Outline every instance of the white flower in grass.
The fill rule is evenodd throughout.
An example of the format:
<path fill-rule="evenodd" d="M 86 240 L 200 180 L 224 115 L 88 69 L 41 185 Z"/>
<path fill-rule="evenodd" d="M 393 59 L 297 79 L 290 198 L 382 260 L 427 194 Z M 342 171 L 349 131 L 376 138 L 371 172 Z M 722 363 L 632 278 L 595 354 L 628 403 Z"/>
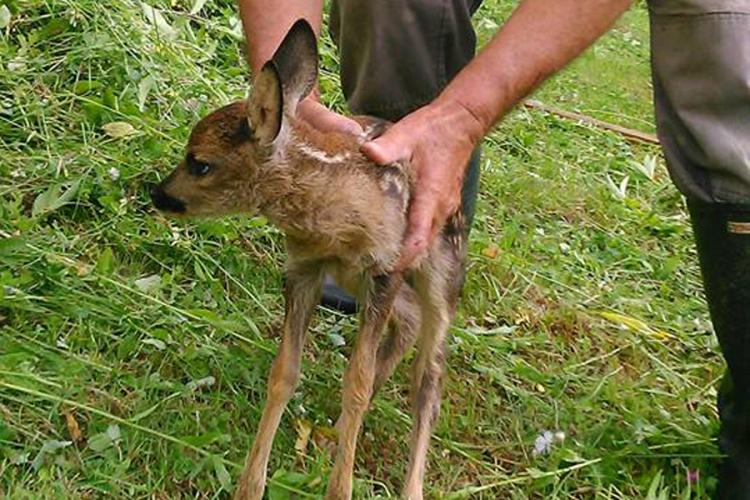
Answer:
<path fill-rule="evenodd" d="M 115 167 L 113 167 L 108 170 L 108 173 L 111 179 L 115 181 L 119 179 L 120 175 L 120 170 Z"/>
<path fill-rule="evenodd" d="M 543 431 L 536 439 L 534 443 L 534 448 L 532 452 L 532 456 L 536 456 L 548 454 L 551 450 L 554 438 L 552 431 Z"/>
<path fill-rule="evenodd" d="M 564 442 L 566 436 L 564 432 L 559 430 L 554 432 L 547 430 L 545 430 L 537 437 L 534 443 L 534 448 L 531 453 L 535 457 L 542 455 L 545 455 L 550 453 L 554 444 Z"/>

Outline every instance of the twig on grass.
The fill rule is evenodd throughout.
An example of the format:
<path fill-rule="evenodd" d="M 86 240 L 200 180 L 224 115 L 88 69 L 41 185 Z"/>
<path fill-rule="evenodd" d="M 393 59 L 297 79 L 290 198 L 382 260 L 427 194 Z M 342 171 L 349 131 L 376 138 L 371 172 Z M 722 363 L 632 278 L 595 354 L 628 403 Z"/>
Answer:
<path fill-rule="evenodd" d="M 632 141 L 656 145 L 660 144 L 659 139 L 654 135 L 614 124 L 585 115 L 556 108 L 545 104 L 539 101 L 530 99 L 523 102 L 523 106 L 526 108 L 539 110 L 566 119 L 587 124 L 599 128 L 617 133 Z"/>

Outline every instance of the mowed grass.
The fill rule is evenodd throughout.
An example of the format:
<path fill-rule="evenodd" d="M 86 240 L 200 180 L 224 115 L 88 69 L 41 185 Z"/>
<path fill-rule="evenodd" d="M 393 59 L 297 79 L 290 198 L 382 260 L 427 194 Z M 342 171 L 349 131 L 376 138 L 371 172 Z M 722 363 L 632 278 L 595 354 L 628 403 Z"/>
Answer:
<path fill-rule="evenodd" d="M 0 413 L 0 496 L 10 498 L 226 498 L 250 444 L 265 400 L 265 378 L 276 349 L 283 306 L 281 294 L 284 237 L 260 218 L 174 223 L 155 214 L 147 199 L 148 185 L 161 179 L 179 161 L 190 127 L 209 110 L 247 95 L 248 79 L 234 1 L 175 0 L 144 4 L 134 1 L 8 0 L 0 3 Z M 723 366 L 709 325 L 684 206 L 668 177 L 658 148 L 630 143 L 617 135 L 536 111 L 516 110 L 485 140 L 483 178 L 464 298 L 453 328 L 443 406 L 432 444 L 425 491 L 430 498 L 701 498 L 714 488 L 717 419 L 713 400 Z M 331 424 L 338 416 L 340 382 L 356 329 L 354 320 L 320 312 L 305 352 L 302 383 L 284 416 L 272 455 L 270 499 L 320 496 L 330 469 Z M 536 94 L 546 104 L 652 132 L 646 10 L 639 4 L 592 50 Z M 396 496 L 405 472 L 409 429 L 408 366 L 404 364 L 376 400 L 361 435 L 356 471 L 356 498 Z M 486 0 L 474 21 L 483 42 L 507 18 L 516 1 Z M 324 100 L 334 107 L 344 106 L 336 81 L 336 55 L 328 39 L 322 50 Z"/>

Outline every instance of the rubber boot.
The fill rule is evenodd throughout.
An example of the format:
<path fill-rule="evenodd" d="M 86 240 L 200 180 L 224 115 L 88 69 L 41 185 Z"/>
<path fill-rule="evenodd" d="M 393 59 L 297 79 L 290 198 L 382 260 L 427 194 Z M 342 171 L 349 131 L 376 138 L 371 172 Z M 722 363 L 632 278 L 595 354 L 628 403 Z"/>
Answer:
<path fill-rule="evenodd" d="M 722 451 L 726 455 L 720 470 L 719 485 L 716 498 L 723 500 L 750 500 L 750 205 L 711 204 L 689 201 L 688 205 L 699 255 L 706 297 L 715 331 L 728 368 L 719 392 L 718 403 L 721 425 L 719 444 Z"/>
<path fill-rule="evenodd" d="M 462 188 L 462 209 L 467 222 L 467 232 L 470 231 L 473 221 L 479 184 L 479 180 L 481 153 L 481 147 L 477 147 L 470 158 Z M 347 315 L 355 314 L 359 308 L 355 298 L 350 295 L 336 284 L 330 277 L 325 277 L 323 285 L 321 299 L 321 305 L 326 308 L 331 309 Z"/>

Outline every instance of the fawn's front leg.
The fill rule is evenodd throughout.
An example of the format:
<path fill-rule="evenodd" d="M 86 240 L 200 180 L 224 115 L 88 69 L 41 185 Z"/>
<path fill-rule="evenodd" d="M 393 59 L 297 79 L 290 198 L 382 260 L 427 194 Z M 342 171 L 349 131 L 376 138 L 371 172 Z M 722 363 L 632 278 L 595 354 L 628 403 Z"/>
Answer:
<path fill-rule="evenodd" d="M 371 288 L 366 298 L 360 324 L 357 341 L 348 367 L 344 375 L 342 401 L 342 412 L 338 427 L 339 437 L 335 464 L 330 476 L 326 497 L 330 500 L 347 500 L 351 498 L 353 469 L 357 439 L 363 418 L 368 408 L 373 388 L 376 368 L 376 358 L 380 339 L 385 325 L 389 317 L 394 300 L 403 280 L 402 274 L 374 276 Z"/>
<path fill-rule="evenodd" d="M 261 500 L 265 487 L 268 461 L 274 436 L 277 430 L 281 416 L 299 381 L 301 356 L 305 338 L 312 314 L 320 297 L 320 273 L 315 270 L 308 271 L 289 271 L 285 287 L 285 298 L 286 304 L 282 340 L 269 374 L 266 405 L 262 415 L 256 437 L 234 496 L 235 500 Z"/>

